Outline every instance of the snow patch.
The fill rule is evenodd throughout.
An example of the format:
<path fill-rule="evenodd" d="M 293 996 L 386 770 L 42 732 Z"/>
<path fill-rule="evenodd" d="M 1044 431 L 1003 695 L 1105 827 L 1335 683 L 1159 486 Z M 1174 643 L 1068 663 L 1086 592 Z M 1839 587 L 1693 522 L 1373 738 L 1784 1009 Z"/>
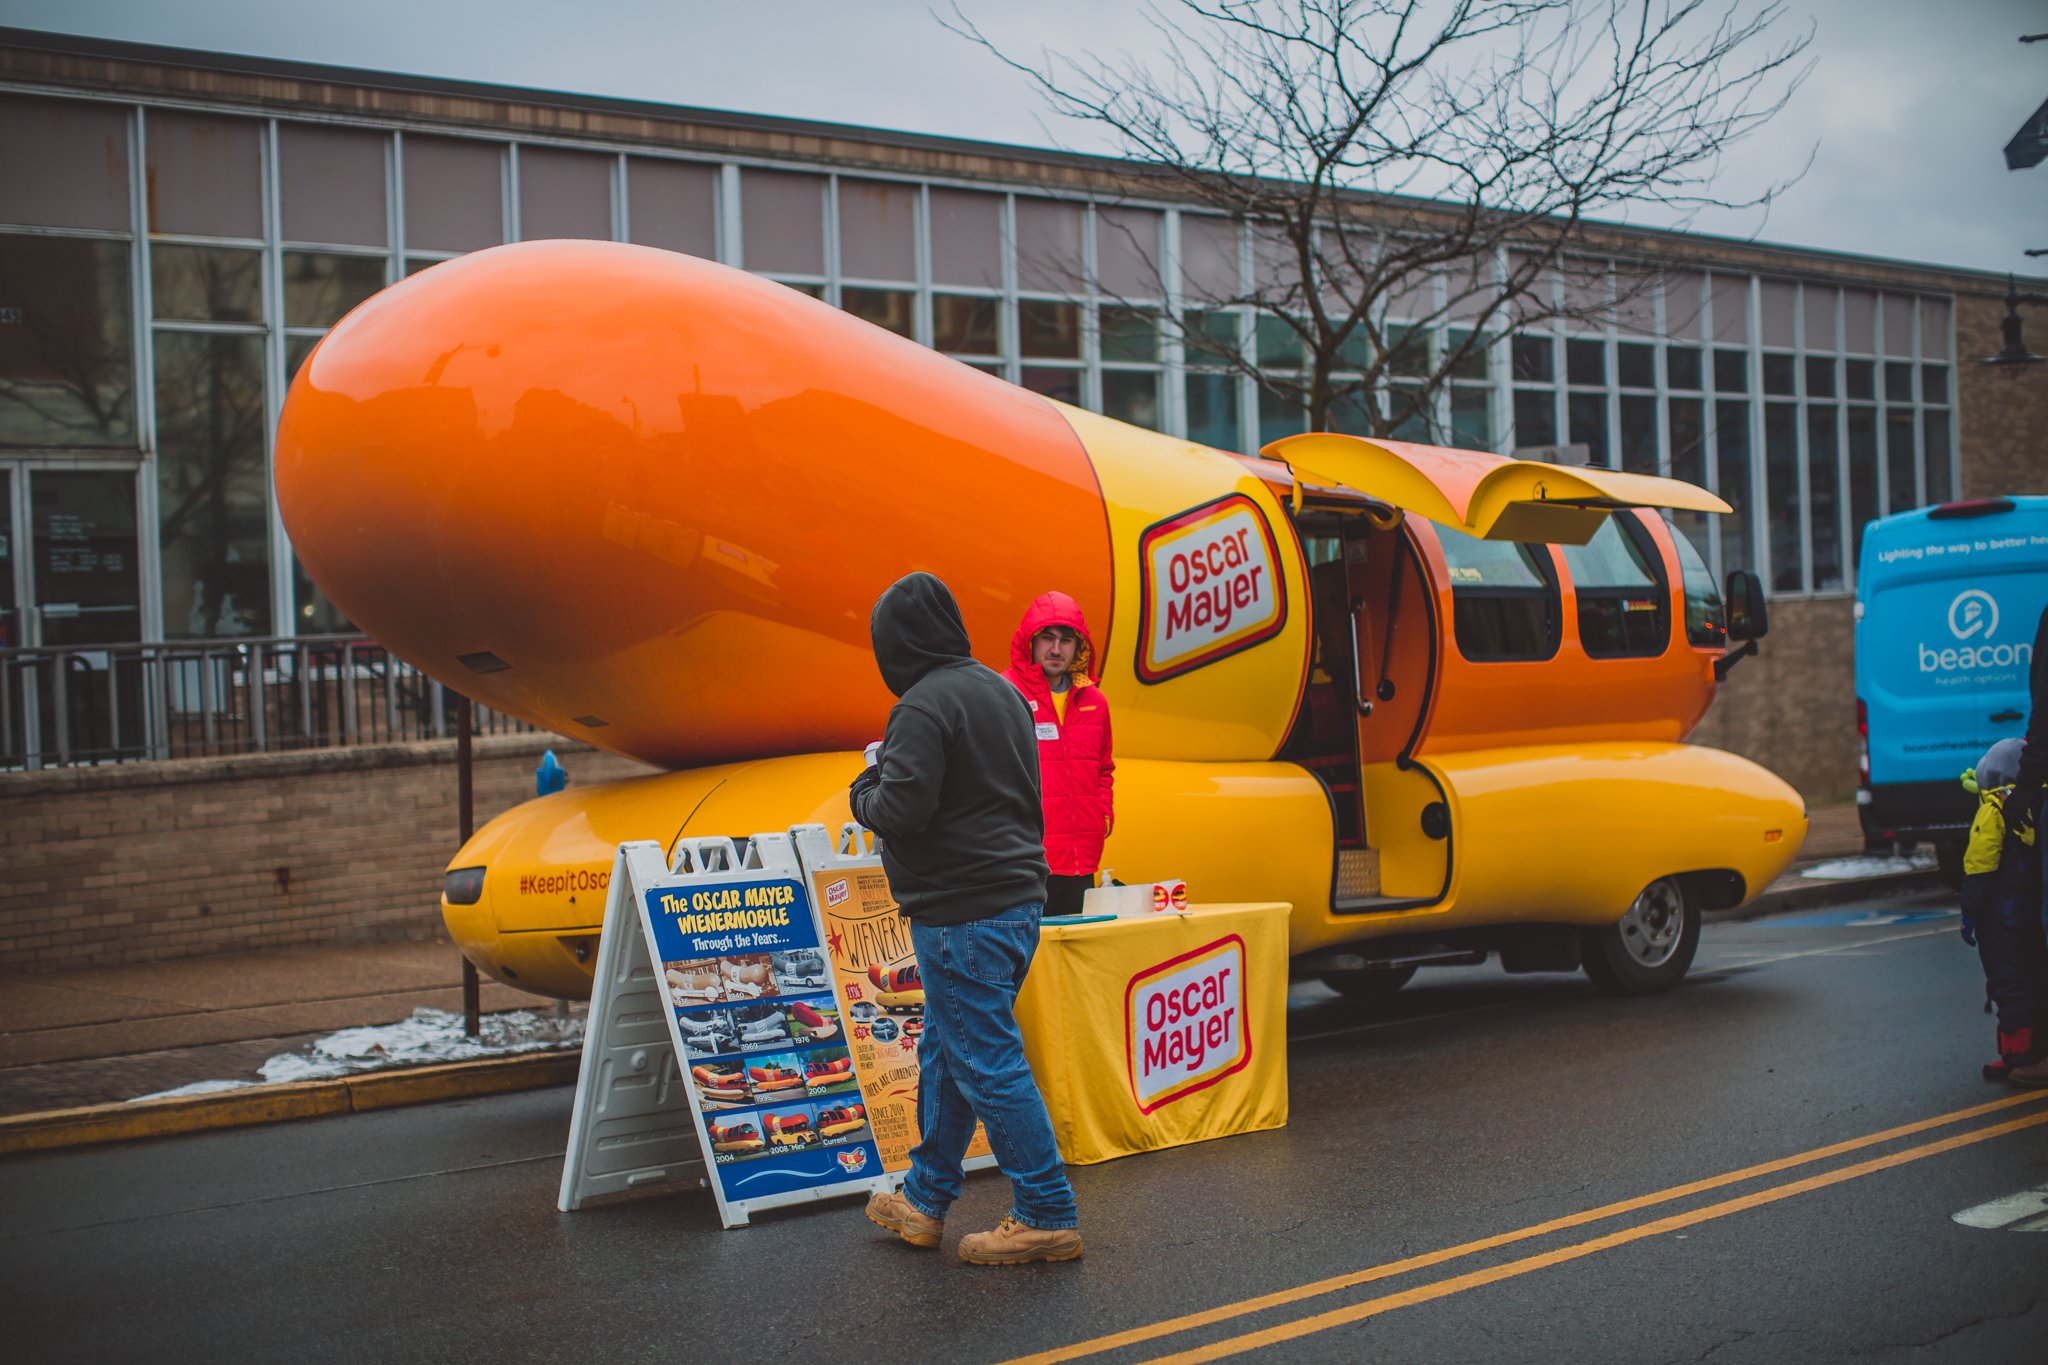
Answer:
<path fill-rule="evenodd" d="M 392 1024 L 349 1028 L 327 1036 L 297 1050 L 273 1056 L 258 1068 L 263 1081 L 209 1080 L 137 1097 L 128 1102 L 215 1093 L 255 1085 L 326 1079 L 385 1070 L 530 1053 L 581 1049 L 585 1027 L 584 1016 L 523 1010 L 483 1015 L 476 1039 L 464 1035 L 462 1014 L 420 1006 L 408 1018 Z"/>
<path fill-rule="evenodd" d="M 1832 859 L 1814 864 L 1801 870 L 1802 878 L 1822 880 L 1852 880 L 1929 871 L 1937 866 L 1936 856 L 1930 849 L 1919 849 L 1908 855 L 1867 855 Z"/>
<path fill-rule="evenodd" d="M 192 1083 L 167 1090 L 134 1097 L 126 1102 L 135 1102 L 210 1094 L 247 1087 L 258 1083 L 244 1080 L 207 1080 Z"/>
<path fill-rule="evenodd" d="M 258 1069 L 268 1083 L 324 1079 L 381 1070 L 582 1047 L 584 1019 L 525 1010 L 482 1016 L 478 1038 L 465 1036 L 461 1014 L 422 1006 L 406 1019 L 393 1024 L 350 1028 L 322 1038 L 306 1047 L 271 1058 Z"/>

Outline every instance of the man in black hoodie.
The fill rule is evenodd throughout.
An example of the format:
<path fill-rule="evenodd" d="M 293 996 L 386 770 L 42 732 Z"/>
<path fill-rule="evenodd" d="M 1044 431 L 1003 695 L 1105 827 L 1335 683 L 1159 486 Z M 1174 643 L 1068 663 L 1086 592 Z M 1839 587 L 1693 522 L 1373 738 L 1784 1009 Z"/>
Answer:
<path fill-rule="evenodd" d="M 1001 676 L 975 661 L 955 599 L 942 581 L 921 571 L 902 578 L 878 599 L 870 621 L 873 645 L 883 680 L 897 697 L 876 761 L 855 780 L 849 797 L 855 819 L 881 837 L 881 858 L 901 914 L 907 917 L 925 991 L 925 1029 L 920 1042 L 919 1141 L 903 1191 L 872 1196 L 866 1216 L 918 1247 L 937 1247 L 946 1212 L 962 1188 L 962 1161 L 978 1117 L 1013 1191 L 1013 1208 L 993 1232 L 968 1234 L 959 1244 L 960 1259 L 977 1265 L 1072 1259 L 1083 1253 L 1075 1203 L 1043 1100 L 1025 1058 L 1013 1007 L 1036 948 L 1047 879 L 1035 728 L 1021 695 Z"/>

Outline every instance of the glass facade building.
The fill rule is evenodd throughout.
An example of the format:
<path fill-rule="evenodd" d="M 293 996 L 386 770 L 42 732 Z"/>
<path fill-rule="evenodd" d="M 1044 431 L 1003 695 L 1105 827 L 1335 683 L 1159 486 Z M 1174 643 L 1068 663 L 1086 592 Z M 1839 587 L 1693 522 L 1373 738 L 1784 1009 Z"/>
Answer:
<path fill-rule="evenodd" d="M 1281 320 L 1195 302 L 1242 294 L 1257 270 L 1255 240 L 1237 224 L 1170 203 L 1074 189 L 1071 176 L 977 178 L 904 142 L 893 165 L 692 150 L 668 145 L 331 111 L 92 91 L 17 79 L 0 85 L 0 645 L 54 645 L 324 633 L 350 628 L 296 565 L 269 487 L 277 412 L 292 374 L 327 327 L 380 287 L 470 250 L 544 236 L 610 239 L 702 255 L 769 277 L 1029 389 L 1177 436 L 1244 453 L 1306 427 L 1304 412 L 1219 356 L 1233 351 L 1277 375 L 1302 365 L 1300 341 Z M 1852 592 L 1858 527 L 1870 517 L 1959 496 L 1956 294 L 1814 253 L 1776 253 L 1782 269 L 1718 264 L 1714 243 L 1637 233 L 1631 255 L 1584 262 L 1550 289 L 1608 291 L 1574 303 L 1602 317 L 1480 339 L 1402 438 L 1674 475 L 1719 491 L 1737 515 L 1679 522 L 1717 573 L 1748 567 L 1785 598 Z M 1468 338 L 1454 320 L 1399 336 L 1395 385 Z M 1365 435 L 1367 414 L 1339 407 L 1330 425 Z"/>

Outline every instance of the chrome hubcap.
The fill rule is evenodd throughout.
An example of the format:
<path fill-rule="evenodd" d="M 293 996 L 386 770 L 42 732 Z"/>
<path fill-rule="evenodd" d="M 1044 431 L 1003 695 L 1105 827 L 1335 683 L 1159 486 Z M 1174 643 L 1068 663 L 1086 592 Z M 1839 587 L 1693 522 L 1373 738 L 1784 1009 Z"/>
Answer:
<path fill-rule="evenodd" d="M 1632 960 L 1644 968 L 1660 967 L 1670 960 L 1677 950 L 1684 929 L 1684 904 L 1682 891 L 1672 879 L 1664 878 L 1652 883 L 1640 893 L 1618 925 L 1621 942 Z"/>

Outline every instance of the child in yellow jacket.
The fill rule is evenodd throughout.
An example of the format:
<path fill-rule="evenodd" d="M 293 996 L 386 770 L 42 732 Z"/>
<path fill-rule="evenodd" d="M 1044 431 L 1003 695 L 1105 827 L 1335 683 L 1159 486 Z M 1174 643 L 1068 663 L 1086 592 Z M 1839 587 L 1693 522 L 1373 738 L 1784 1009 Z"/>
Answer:
<path fill-rule="evenodd" d="M 1976 946 L 1985 973 L 1987 994 L 1996 1013 L 1999 1060 L 1984 1067 L 1986 1077 L 2039 1085 L 2048 1084 L 2048 948 L 2035 907 L 2040 904 L 2039 859 L 2033 855 L 2033 830 L 2022 832 L 2023 857 L 2008 847 L 2005 804 L 2012 794 L 2021 741 L 2009 739 L 1993 744 L 1974 769 L 1963 773 L 1963 787 L 1980 798 L 1964 853 L 1962 893 L 1963 937 Z"/>

